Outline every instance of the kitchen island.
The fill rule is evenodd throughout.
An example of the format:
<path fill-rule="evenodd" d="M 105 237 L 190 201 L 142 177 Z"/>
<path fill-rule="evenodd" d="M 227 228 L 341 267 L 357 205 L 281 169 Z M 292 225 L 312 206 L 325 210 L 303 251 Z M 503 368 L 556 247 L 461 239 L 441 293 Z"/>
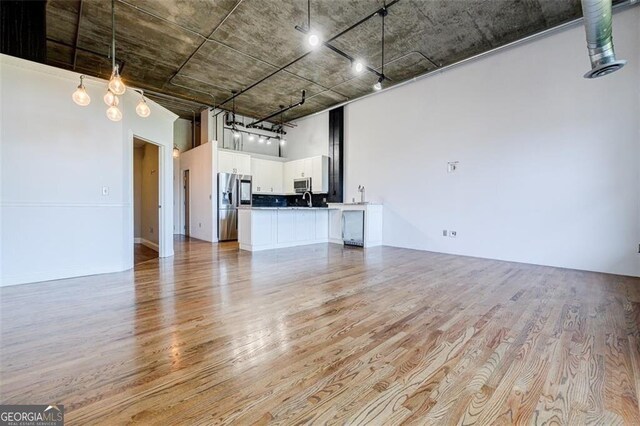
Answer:
<path fill-rule="evenodd" d="M 382 205 L 368 205 L 330 204 L 329 207 L 242 207 L 238 209 L 238 238 L 240 250 L 255 251 L 328 242 L 342 244 L 342 211 L 358 209 L 366 211 L 365 240 L 365 248 L 382 244 Z"/>
<path fill-rule="evenodd" d="M 329 207 L 248 207 L 238 209 L 238 242 L 241 250 L 254 251 L 319 243 L 325 243 L 329 241 Z"/>

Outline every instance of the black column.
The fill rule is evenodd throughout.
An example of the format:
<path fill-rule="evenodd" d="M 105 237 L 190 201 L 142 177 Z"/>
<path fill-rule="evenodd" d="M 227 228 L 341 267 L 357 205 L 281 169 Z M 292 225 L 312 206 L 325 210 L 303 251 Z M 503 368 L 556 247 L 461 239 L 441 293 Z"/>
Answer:
<path fill-rule="evenodd" d="M 344 165 L 343 159 L 344 143 L 344 107 L 340 107 L 329 111 L 329 155 L 330 159 L 329 170 L 329 192 L 327 202 L 343 203 L 343 197 Z"/>
<path fill-rule="evenodd" d="M 6 54 L 42 63 L 46 62 L 46 1 L 35 0 L 27 1 L 0 0 L 0 52 Z"/>

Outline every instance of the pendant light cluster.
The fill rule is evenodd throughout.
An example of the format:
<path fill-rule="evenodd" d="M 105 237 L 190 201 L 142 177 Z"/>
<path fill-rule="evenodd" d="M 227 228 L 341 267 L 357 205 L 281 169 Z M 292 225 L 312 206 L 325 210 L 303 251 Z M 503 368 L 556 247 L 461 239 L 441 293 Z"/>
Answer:
<path fill-rule="evenodd" d="M 115 55 L 115 0 L 112 0 L 111 4 L 112 14 L 112 46 L 111 54 L 112 64 L 112 73 L 103 100 L 108 107 L 106 113 L 107 117 L 112 121 L 116 122 L 122 120 L 122 112 L 118 107 L 120 102 L 119 97 L 125 93 L 127 88 L 124 83 L 119 73 L 119 68 L 116 64 Z M 80 75 L 80 84 L 72 96 L 73 101 L 80 106 L 87 106 L 90 102 L 90 98 L 83 83 L 83 79 L 87 76 Z M 151 111 L 146 102 L 143 91 L 139 90 L 141 97 L 136 109 L 136 113 L 141 117 L 145 118 L 149 116 Z"/>

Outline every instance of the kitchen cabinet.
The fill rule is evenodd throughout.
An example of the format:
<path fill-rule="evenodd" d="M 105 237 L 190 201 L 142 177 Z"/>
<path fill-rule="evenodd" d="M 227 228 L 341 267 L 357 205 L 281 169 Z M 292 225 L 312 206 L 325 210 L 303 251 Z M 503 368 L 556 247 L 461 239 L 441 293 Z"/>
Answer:
<path fill-rule="evenodd" d="M 253 192 L 257 194 L 283 194 L 283 163 L 278 161 L 264 160 L 266 159 L 251 158 L 251 166 L 253 181 Z"/>
<path fill-rule="evenodd" d="M 293 184 L 294 179 L 311 177 L 312 193 L 328 193 L 328 172 L 329 158 L 326 156 L 316 156 L 303 159 L 290 161 L 284 164 L 284 188 L 286 193 L 294 193 Z"/>
<path fill-rule="evenodd" d="M 230 173 L 251 175 L 251 156 L 246 154 L 237 153 L 224 150 L 218 150 L 218 172 L 223 173 Z"/>

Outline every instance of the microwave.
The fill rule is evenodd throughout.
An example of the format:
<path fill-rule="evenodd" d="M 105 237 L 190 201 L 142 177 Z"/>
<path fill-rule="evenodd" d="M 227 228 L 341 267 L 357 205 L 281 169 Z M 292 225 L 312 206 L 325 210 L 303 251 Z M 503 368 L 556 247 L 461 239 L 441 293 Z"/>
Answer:
<path fill-rule="evenodd" d="M 309 177 L 307 178 L 300 178 L 294 179 L 293 188 L 294 186 L 294 192 L 297 193 L 304 193 L 308 191 L 310 192 L 312 188 L 311 183 L 311 178 Z"/>

